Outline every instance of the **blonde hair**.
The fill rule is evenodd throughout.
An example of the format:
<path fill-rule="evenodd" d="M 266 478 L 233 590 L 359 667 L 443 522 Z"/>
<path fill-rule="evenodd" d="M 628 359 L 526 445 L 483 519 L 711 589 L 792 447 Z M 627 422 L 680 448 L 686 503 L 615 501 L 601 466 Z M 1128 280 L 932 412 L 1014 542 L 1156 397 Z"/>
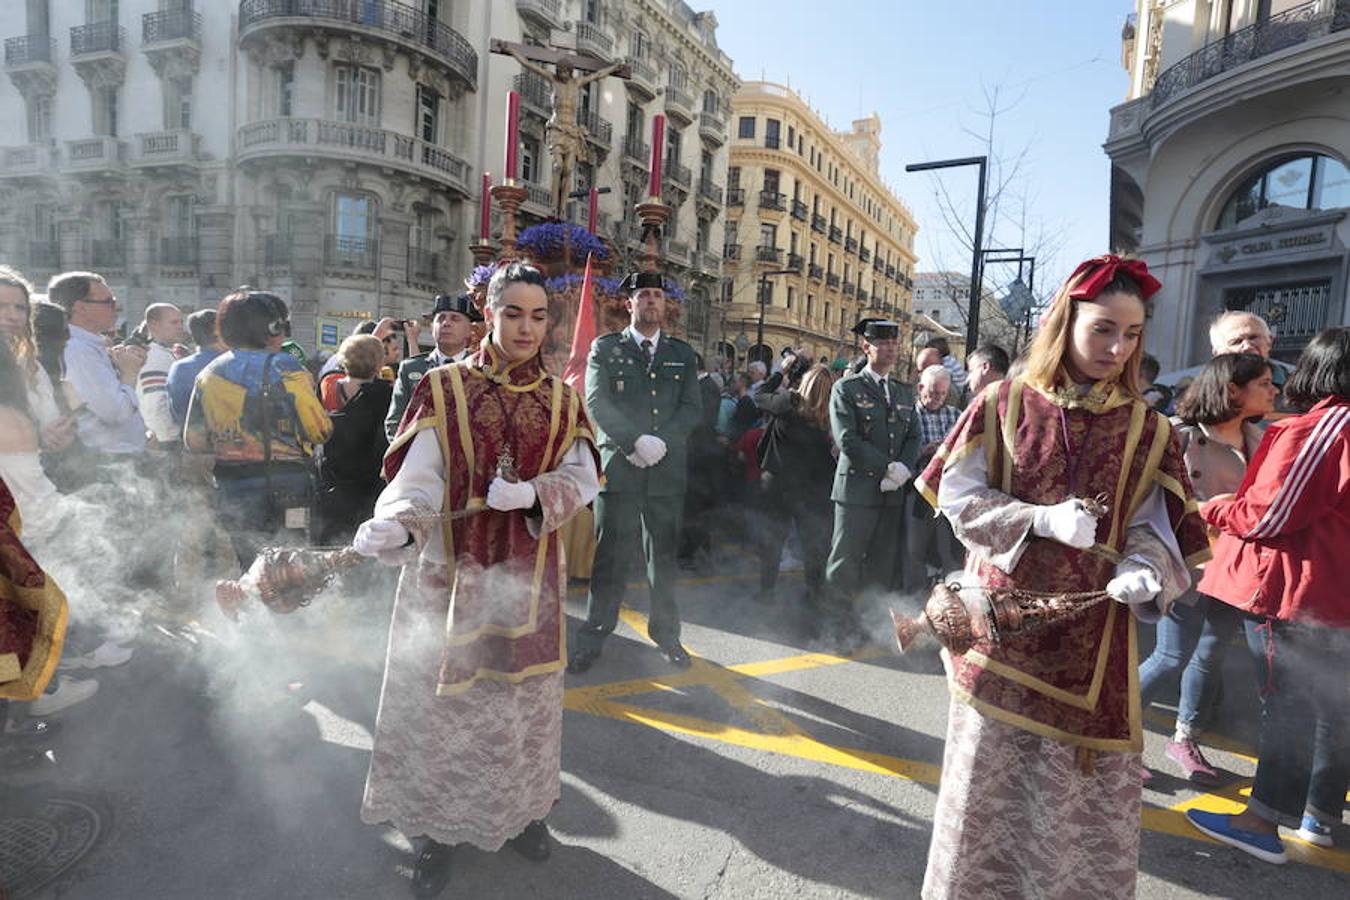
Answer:
<path fill-rule="evenodd" d="M 800 413 L 805 419 L 823 430 L 829 430 L 829 403 L 833 382 L 833 378 L 828 368 L 823 364 L 817 363 L 809 369 L 795 391 L 801 397 L 801 406 Z"/>
<path fill-rule="evenodd" d="M 1107 295 L 1121 293 L 1138 298 L 1144 307 L 1147 322 L 1149 302 L 1136 282 L 1124 273 L 1117 274 L 1092 300 L 1074 300 L 1069 295 L 1080 282 L 1093 273 L 1089 270 L 1065 282 L 1056 293 L 1026 356 L 1022 373 L 1026 380 L 1047 387 L 1055 387 L 1065 369 L 1070 339 L 1080 303 L 1096 302 Z M 1137 400 L 1143 400 L 1139 387 L 1140 368 L 1144 351 L 1144 336 L 1142 330 L 1138 342 L 1116 380 L 1117 385 L 1130 397 Z"/>
<path fill-rule="evenodd" d="M 360 379 L 375 378 L 379 373 L 385 361 L 385 349 L 382 341 L 372 335 L 360 334 L 350 336 L 344 339 L 337 352 L 337 358 L 349 377 Z"/>

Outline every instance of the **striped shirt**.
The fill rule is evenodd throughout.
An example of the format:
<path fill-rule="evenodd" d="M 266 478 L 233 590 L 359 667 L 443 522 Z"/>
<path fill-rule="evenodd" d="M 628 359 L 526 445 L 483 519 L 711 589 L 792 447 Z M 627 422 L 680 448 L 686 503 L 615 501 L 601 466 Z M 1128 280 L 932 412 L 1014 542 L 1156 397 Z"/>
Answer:
<path fill-rule="evenodd" d="M 929 411 L 921 401 L 914 404 L 920 426 L 921 444 L 925 446 L 942 441 L 957 422 L 961 412 L 954 407 L 945 404 L 934 411 Z"/>

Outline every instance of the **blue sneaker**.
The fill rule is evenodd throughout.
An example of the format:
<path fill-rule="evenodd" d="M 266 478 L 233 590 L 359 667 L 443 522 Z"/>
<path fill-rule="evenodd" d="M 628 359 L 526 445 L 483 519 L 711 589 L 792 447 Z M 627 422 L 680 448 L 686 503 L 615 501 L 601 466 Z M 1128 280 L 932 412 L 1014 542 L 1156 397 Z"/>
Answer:
<path fill-rule="evenodd" d="M 1283 864 L 1288 861 L 1283 844 L 1278 835 L 1257 833 L 1235 828 L 1230 824 L 1234 816 L 1194 810 L 1190 810 L 1185 814 L 1191 824 L 1205 834 L 1221 842 L 1241 850 L 1261 860 L 1275 864 Z"/>
<path fill-rule="evenodd" d="M 1302 818 L 1300 827 L 1295 833 L 1297 837 L 1309 843 L 1319 847 L 1329 848 L 1333 846 L 1333 841 L 1330 827 L 1322 824 L 1312 815 L 1305 813 Z"/>

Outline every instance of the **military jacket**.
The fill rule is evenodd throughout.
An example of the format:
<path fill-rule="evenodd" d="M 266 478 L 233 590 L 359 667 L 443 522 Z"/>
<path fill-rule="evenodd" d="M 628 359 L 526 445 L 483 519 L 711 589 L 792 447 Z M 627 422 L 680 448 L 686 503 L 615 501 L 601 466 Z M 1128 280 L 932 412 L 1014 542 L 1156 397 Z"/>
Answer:
<path fill-rule="evenodd" d="M 839 451 L 831 497 L 835 502 L 871 506 L 902 506 L 903 490 L 882 493 L 879 486 L 890 462 L 899 461 L 914 471 L 921 444 L 920 428 L 914 408 L 915 397 L 912 387 L 888 376 L 889 402 L 881 386 L 866 371 L 841 378 L 832 388 L 830 406 L 831 430 Z"/>
<path fill-rule="evenodd" d="M 627 330 L 603 335 L 594 341 L 588 358 L 586 400 L 596 431 L 606 483 L 603 489 L 608 492 L 639 491 L 658 496 L 679 495 L 684 492 L 687 474 L 687 445 L 690 434 L 701 421 L 701 401 L 695 352 L 686 342 L 662 332 L 650 367 L 641 349 Z M 658 437 L 666 443 L 667 453 L 657 465 L 644 469 L 632 465 L 626 457 L 633 452 L 636 439 L 645 433 Z"/>
<path fill-rule="evenodd" d="M 388 413 L 385 420 L 385 430 L 390 442 L 394 438 L 404 411 L 418 383 L 432 367 L 432 353 L 430 352 L 406 359 L 400 363 Z M 468 357 L 467 349 L 453 357 L 452 362 Z"/>

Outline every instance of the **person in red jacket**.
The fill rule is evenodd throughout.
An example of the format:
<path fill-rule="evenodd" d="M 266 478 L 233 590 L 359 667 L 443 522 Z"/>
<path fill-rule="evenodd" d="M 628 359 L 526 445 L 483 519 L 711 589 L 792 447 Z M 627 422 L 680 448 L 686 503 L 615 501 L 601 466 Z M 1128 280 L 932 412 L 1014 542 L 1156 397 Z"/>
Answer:
<path fill-rule="evenodd" d="M 1287 401 L 1306 413 L 1270 426 L 1236 494 L 1215 497 L 1201 507 L 1202 518 L 1220 534 L 1198 590 L 1247 612 L 1247 640 L 1264 682 L 1258 768 L 1248 805 L 1240 815 L 1223 815 L 1193 810 L 1186 815 L 1200 831 L 1268 862 L 1287 861 L 1277 826 L 1297 827 L 1300 838 L 1322 846 L 1331 845 L 1330 826 L 1341 821 L 1350 769 L 1347 741 L 1346 666 L 1350 661 L 1350 594 L 1345 590 L 1343 566 L 1350 553 L 1350 327 L 1324 330 L 1308 345 L 1286 387 Z"/>

